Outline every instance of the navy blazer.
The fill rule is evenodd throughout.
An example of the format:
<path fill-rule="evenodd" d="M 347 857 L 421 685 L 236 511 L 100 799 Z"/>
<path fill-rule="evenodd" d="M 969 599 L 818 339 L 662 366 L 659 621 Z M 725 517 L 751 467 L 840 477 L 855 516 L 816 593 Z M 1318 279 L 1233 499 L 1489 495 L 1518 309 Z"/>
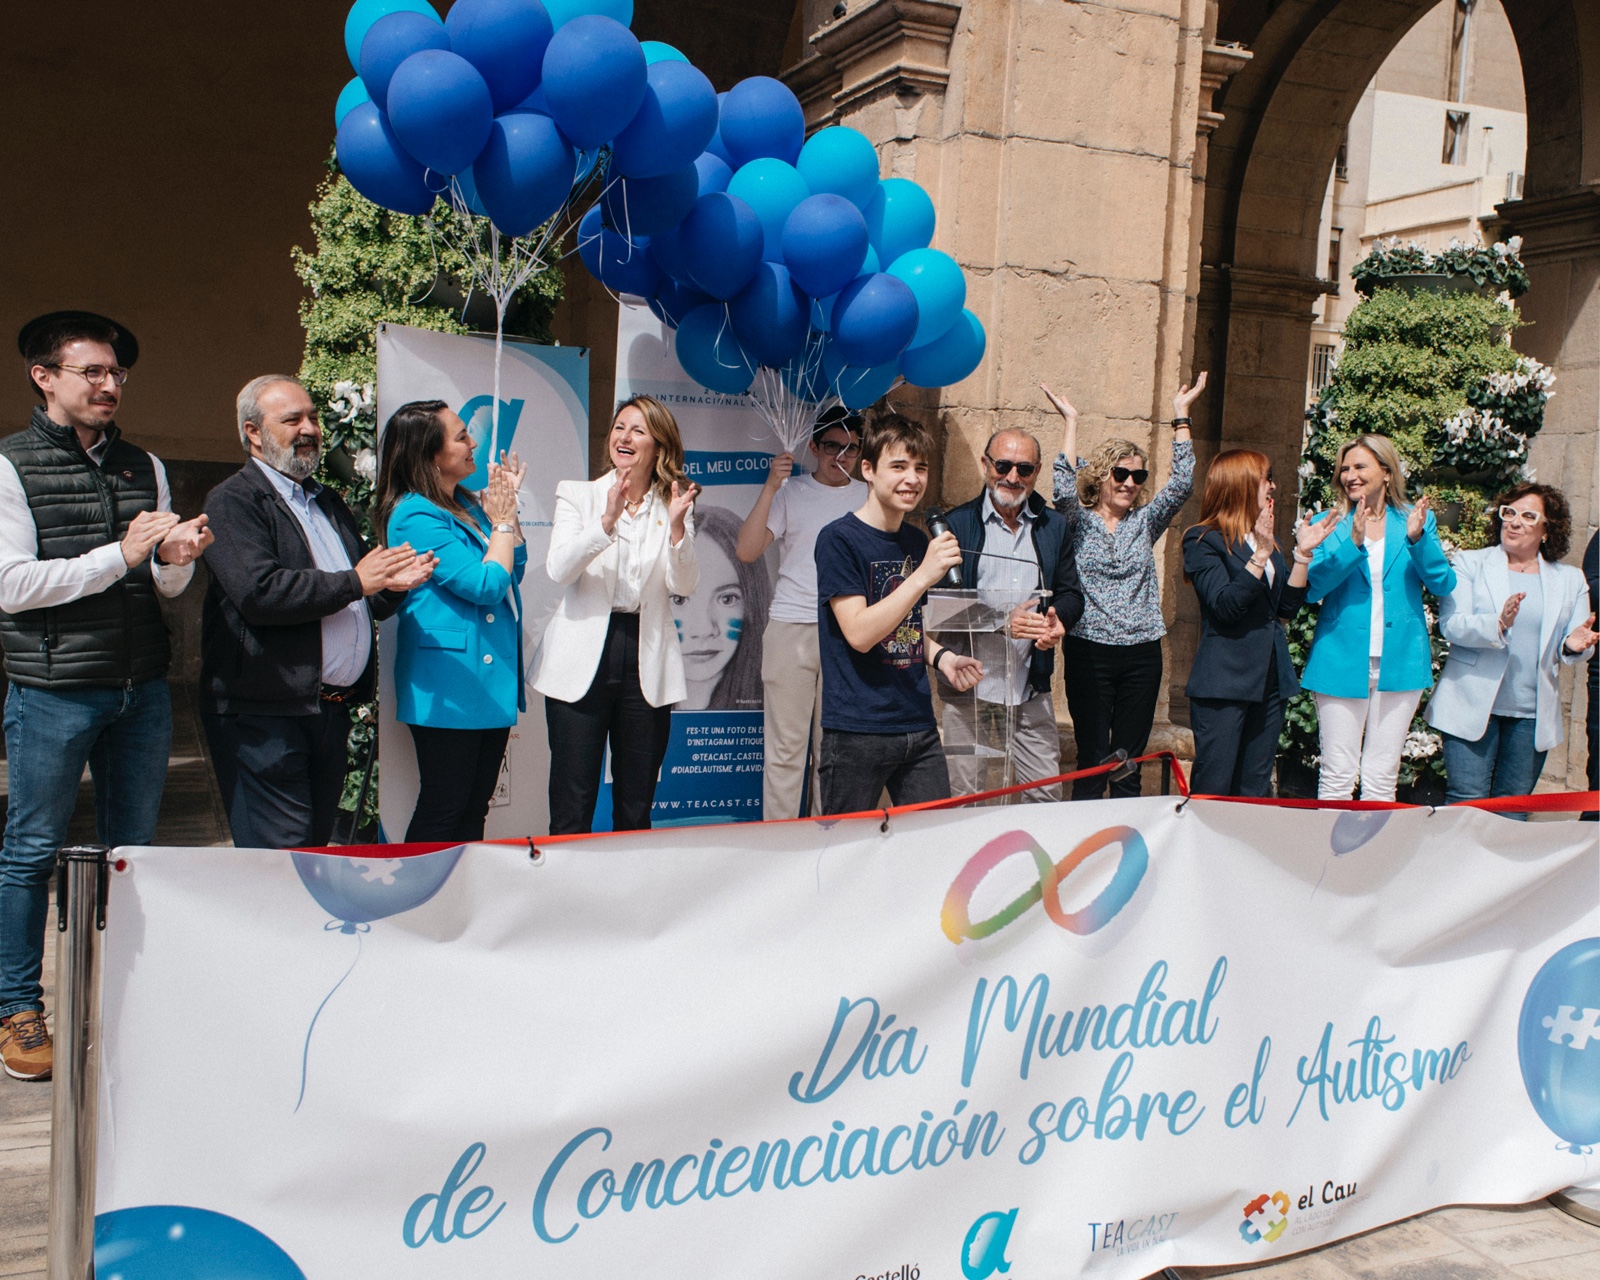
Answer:
<path fill-rule="evenodd" d="M 1184 571 L 1196 591 L 1201 611 L 1201 633 L 1185 694 L 1190 697 L 1260 703 L 1265 696 L 1266 674 L 1275 653 L 1278 689 L 1286 701 L 1301 689 L 1289 654 L 1285 632 L 1279 618 L 1292 618 L 1304 604 L 1307 588 L 1288 586 L 1289 566 L 1277 549 L 1272 552 L 1273 583 L 1249 573 L 1250 547 L 1242 540 L 1230 551 L 1220 531 L 1196 526 L 1185 532 L 1182 542 Z"/>
<path fill-rule="evenodd" d="M 1027 500 L 1034 545 L 1041 571 L 1041 587 L 1049 593 L 1038 605 L 1040 613 L 1053 606 L 1060 621 L 1069 633 L 1083 615 L 1084 594 L 1068 540 L 1069 529 L 1066 517 L 1049 505 L 1040 494 L 1032 493 Z M 981 491 L 977 497 L 947 512 L 948 525 L 964 553 L 963 566 L 964 582 L 974 586 L 978 581 L 979 555 L 985 540 L 982 509 L 985 493 Z M 1031 657 L 1029 683 L 1035 691 L 1048 693 L 1054 666 L 1054 647 L 1047 650 L 1034 650 Z"/>

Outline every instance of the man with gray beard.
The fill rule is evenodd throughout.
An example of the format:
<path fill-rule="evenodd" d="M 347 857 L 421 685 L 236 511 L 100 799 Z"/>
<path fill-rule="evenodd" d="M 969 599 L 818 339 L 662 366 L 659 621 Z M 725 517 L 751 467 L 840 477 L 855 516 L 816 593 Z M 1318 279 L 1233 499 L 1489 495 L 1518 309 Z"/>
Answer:
<path fill-rule="evenodd" d="M 211 579 L 203 614 L 201 696 L 207 737 L 236 847 L 277 849 L 325 845 L 331 835 L 344 779 L 351 708 L 372 697 L 376 678 L 374 623 L 397 610 L 402 593 L 429 578 L 435 560 L 406 546 L 366 550 L 356 518 L 337 494 L 311 479 L 323 454 L 321 428 L 312 399 L 296 378 L 268 374 L 248 382 L 236 400 L 238 428 L 249 462 L 207 496 L 207 511 L 220 536 L 204 555 Z"/>

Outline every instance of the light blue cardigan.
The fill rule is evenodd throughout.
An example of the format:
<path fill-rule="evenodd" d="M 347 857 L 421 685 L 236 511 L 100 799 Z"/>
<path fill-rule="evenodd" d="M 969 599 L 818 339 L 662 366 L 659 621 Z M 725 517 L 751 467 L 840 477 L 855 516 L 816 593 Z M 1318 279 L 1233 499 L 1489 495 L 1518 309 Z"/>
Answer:
<path fill-rule="evenodd" d="M 1333 697 L 1362 698 L 1368 696 L 1372 590 L 1366 550 L 1355 543 L 1351 533 L 1355 511 L 1315 550 L 1308 577 L 1307 600 L 1321 605 L 1309 658 L 1301 683 L 1304 688 Z M 1387 510 L 1382 581 L 1384 629 L 1378 688 L 1387 691 L 1426 689 L 1433 684 L 1430 641 L 1422 597 L 1423 586 L 1439 597 L 1452 591 L 1457 579 L 1438 539 L 1434 515 L 1427 513 L 1422 535 L 1412 544 L 1406 534 L 1407 515 L 1390 505 Z"/>
<path fill-rule="evenodd" d="M 514 555 L 514 574 L 483 558 L 488 548 L 485 534 L 415 493 L 404 496 L 390 514 L 387 533 L 391 547 L 409 542 L 417 552 L 433 552 L 439 560 L 429 581 L 407 593 L 398 615 L 398 641 L 395 661 L 396 715 L 399 722 L 435 728 L 481 729 L 513 726 L 526 705 L 522 667 L 521 601 L 518 586 L 526 566 L 526 545 L 517 545 Z M 489 522 L 478 504 L 468 501 L 467 510 L 487 529 Z"/>

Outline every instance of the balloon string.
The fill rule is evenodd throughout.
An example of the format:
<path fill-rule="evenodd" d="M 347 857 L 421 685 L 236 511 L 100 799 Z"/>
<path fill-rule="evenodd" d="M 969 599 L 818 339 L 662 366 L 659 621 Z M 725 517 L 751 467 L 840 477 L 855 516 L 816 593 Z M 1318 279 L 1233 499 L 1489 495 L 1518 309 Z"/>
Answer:
<path fill-rule="evenodd" d="M 303 1047 L 302 1058 L 302 1070 L 299 1094 L 294 1110 L 297 1114 L 304 1099 L 307 1083 L 309 1048 L 314 1030 L 321 1013 L 336 992 L 350 975 L 359 960 L 362 947 L 361 936 L 365 929 L 354 930 L 357 941 L 357 951 L 349 966 L 318 1006 L 308 1027 Z M 337 921 L 324 928 L 336 927 Z"/>

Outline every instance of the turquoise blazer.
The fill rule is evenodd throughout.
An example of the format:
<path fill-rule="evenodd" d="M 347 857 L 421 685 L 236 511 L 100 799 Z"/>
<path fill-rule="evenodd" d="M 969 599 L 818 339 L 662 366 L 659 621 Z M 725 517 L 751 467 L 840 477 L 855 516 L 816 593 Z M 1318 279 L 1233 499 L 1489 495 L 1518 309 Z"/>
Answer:
<path fill-rule="evenodd" d="M 516 546 L 513 574 L 493 562 L 484 562 L 489 521 L 479 504 L 468 500 L 467 509 L 482 528 L 464 522 L 414 492 L 401 499 L 390 515 L 387 532 L 388 546 L 410 543 L 417 552 L 433 552 L 439 560 L 429 581 L 407 593 L 399 611 L 395 668 L 397 719 L 403 723 L 433 728 L 482 729 L 513 726 L 526 704 L 523 678 L 520 582 L 527 562 L 526 545 Z"/>
<path fill-rule="evenodd" d="M 1301 681 L 1302 687 L 1333 697 L 1362 698 L 1368 696 L 1372 590 L 1366 550 L 1352 539 L 1353 511 L 1316 550 L 1308 572 L 1307 601 L 1321 604 L 1309 659 Z M 1387 511 L 1382 581 L 1384 629 L 1378 687 L 1383 691 L 1423 690 L 1433 685 L 1430 641 L 1422 594 L 1424 586 L 1436 596 L 1445 596 L 1455 588 L 1456 576 L 1440 544 L 1433 513 L 1426 514 L 1424 531 L 1414 544 L 1406 538 L 1406 515 L 1390 505 Z"/>

